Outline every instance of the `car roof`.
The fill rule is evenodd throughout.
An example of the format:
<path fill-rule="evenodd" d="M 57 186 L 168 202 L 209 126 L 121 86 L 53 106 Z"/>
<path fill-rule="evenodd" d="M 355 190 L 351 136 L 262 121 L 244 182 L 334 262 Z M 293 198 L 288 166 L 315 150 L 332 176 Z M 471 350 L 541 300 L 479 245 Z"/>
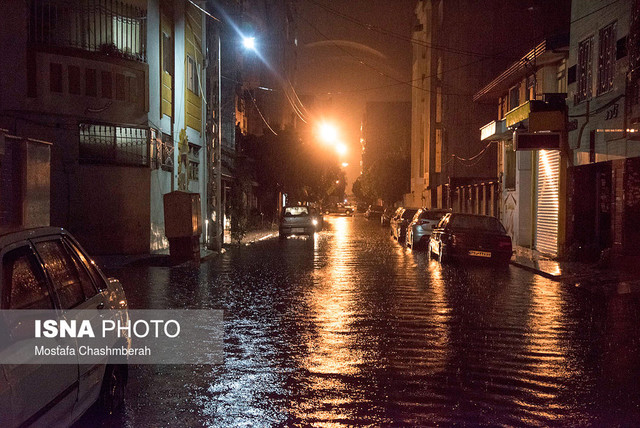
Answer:
<path fill-rule="evenodd" d="M 60 227 L 55 227 L 47 226 L 32 228 L 26 228 L 14 226 L 0 226 L 0 248 L 17 241 L 25 240 L 45 236 L 67 234 L 66 230 Z"/>

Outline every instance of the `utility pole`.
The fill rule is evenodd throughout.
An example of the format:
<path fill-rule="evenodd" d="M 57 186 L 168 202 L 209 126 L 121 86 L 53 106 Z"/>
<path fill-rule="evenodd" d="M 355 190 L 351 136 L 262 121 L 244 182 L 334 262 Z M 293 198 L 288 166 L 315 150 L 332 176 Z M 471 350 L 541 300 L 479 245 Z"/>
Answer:
<path fill-rule="evenodd" d="M 222 165 L 221 158 L 222 128 L 221 47 L 221 34 L 220 23 L 207 25 L 207 35 L 208 79 L 209 97 L 207 117 L 208 121 L 207 130 L 207 173 L 207 225 L 207 248 L 217 251 L 222 250 L 223 240 L 223 224 L 222 193 Z"/>

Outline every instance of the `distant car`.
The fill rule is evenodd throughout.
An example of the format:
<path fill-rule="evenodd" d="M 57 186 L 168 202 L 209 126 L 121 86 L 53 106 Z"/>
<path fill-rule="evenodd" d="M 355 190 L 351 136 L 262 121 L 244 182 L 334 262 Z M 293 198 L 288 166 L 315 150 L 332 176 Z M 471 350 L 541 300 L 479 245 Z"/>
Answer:
<path fill-rule="evenodd" d="M 354 211 L 355 211 L 353 207 L 351 206 L 340 203 L 339 203 L 329 207 L 325 212 L 328 214 L 336 214 L 353 215 Z"/>
<path fill-rule="evenodd" d="M 283 213 L 280 219 L 279 232 L 280 239 L 284 239 L 292 235 L 304 235 L 313 236 L 319 223 L 318 219 L 311 215 L 310 208 L 306 206 L 289 206 L 283 208 Z"/>
<path fill-rule="evenodd" d="M 126 297 L 119 281 L 106 277 L 72 236 L 65 229 L 49 227 L 0 232 L 0 253 L 1 265 L 0 280 L 1 310 L 55 310 L 63 320 L 79 312 L 100 314 L 100 317 L 112 317 L 114 322 L 124 320 L 123 316 L 128 317 Z M 113 363 L 105 357 L 103 364 L 42 364 L 33 357 L 33 339 L 22 335 L 20 325 L 9 318 L 1 318 L 3 339 L 0 351 L 4 356 L 21 355 L 25 363 L 0 365 L 0 410 L 0 418 L 3 427 L 26 426 L 70 426 L 96 402 L 104 413 L 112 413 L 122 404 L 128 375 L 127 365 Z M 108 346 L 129 347 L 130 342 L 122 337 Z"/>
<path fill-rule="evenodd" d="M 446 262 L 455 258 L 468 258 L 482 260 L 493 261 L 503 264 L 507 264 L 512 256 L 512 243 L 511 239 L 498 219 L 494 217 L 481 215 L 454 213 L 449 213 L 443 217 L 436 227 L 432 231 L 428 249 L 430 256 L 437 256 L 440 262 Z"/>
<path fill-rule="evenodd" d="M 418 210 L 417 208 L 402 208 L 396 212 L 395 216 L 391 219 L 390 223 L 392 235 L 401 245 L 405 245 L 406 234 L 408 225 L 411 221 Z"/>
<path fill-rule="evenodd" d="M 357 205 L 357 211 L 361 213 L 367 212 L 366 211 L 368 207 L 368 204 L 367 204 L 363 202 L 359 202 Z"/>
<path fill-rule="evenodd" d="M 393 216 L 396 210 L 396 208 L 392 208 L 390 207 L 385 209 L 380 218 L 381 226 L 389 226 L 391 217 Z"/>
<path fill-rule="evenodd" d="M 450 210 L 434 209 L 436 210 L 429 210 L 425 208 L 421 208 L 416 213 L 407 228 L 406 239 L 406 246 L 414 250 L 426 248 L 428 245 L 432 229 L 437 225 L 444 215 L 450 212 Z"/>
<path fill-rule="evenodd" d="M 309 207 L 309 211 L 312 218 L 312 224 L 313 222 L 316 230 L 316 231 L 320 231 L 322 230 L 324 225 L 324 221 L 323 217 L 322 210 L 314 207 Z M 317 220 L 315 224 L 313 220 Z"/>
<path fill-rule="evenodd" d="M 365 213 L 365 217 L 369 220 L 374 220 L 379 221 L 381 216 L 384 211 L 384 210 L 383 206 L 377 205 L 370 205 L 366 212 Z"/>

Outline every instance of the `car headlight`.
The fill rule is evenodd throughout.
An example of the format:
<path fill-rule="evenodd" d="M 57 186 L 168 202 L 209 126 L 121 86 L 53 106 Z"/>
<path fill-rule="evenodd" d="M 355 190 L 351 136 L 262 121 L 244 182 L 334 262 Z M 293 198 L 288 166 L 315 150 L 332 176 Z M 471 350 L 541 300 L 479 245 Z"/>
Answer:
<path fill-rule="evenodd" d="M 313 225 L 316 226 L 318 225 L 318 221 L 317 219 L 313 219 L 312 222 Z"/>

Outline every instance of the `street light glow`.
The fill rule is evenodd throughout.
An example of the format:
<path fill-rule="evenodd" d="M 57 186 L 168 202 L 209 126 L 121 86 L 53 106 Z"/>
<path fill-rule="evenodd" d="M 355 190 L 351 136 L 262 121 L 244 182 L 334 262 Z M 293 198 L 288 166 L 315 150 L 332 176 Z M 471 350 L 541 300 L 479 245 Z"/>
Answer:
<path fill-rule="evenodd" d="M 337 153 L 342 156 L 346 155 L 347 151 L 348 151 L 347 146 L 343 143 L 338 143 L 335 148 L 336 148 Z"/>
<path fill-rule="evenodd" d="M 335 125 L 325 122 L 320 124 L 318 130 L 320 139 L 326 143 L 334 143 L 338 137 L 338 131 Z"/>
<path fill-rule="evenodd" d="M 246 49 L 251 50 L 255 50 L 256 46 L 255 45 L 255 37 L 243 37 L 243 45 Z"/>
<path fill-rule="evenodd" d="M 345 168 L 349 166 L 349 163 L 347 162 L 343 162 L 342 165 L 343 168 Z"/>

